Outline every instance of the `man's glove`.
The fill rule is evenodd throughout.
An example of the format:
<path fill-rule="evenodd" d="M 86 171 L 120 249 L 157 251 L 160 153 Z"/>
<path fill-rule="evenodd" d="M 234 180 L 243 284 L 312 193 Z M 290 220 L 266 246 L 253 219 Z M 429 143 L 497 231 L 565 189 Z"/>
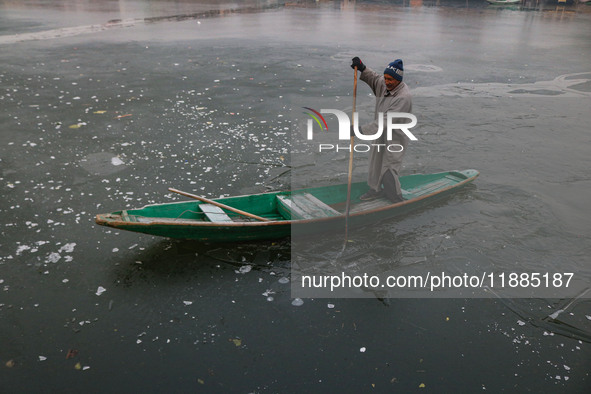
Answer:
<path fill-rule="evenodd" d="M 362 72 L 364 71 L 366 67 L 362 62 L 359 57 L 354 57 L 352 60 L 351 68 L 353 68 L 353 70 L 356 66 L 357 68 L 360 72 Z"/>

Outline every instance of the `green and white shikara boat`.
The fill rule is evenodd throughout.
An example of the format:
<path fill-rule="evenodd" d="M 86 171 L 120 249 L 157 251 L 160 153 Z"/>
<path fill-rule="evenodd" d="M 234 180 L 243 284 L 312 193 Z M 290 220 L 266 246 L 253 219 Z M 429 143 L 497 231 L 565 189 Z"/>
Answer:
<path fill-rule="evenodd" d="M 345 209 L 348 184 L 331 185 L 290 191 L 283 191 L 219 198 L 210 200 L 172 189 L 171 190 L 198 200 L 148 205 L 138 209 L 131 209 L 96 215 L 96 224 L 118 229 L 178 239 L 187 239 L 211 242 L 226 242 L 274 239 L 290 236 L 295 231 L 309 234 L 342 231 L 345 227 Z M 353 183 L 351 187 L 351 201 L 348 222 L 349 228 L 359 227 L 392 218 L 426 206 L 438 199 L 454 192 L 473 181 L 480 173 L 475 170 L 469 170 L 409 175 L 400 178 L 404 201 L 395 204 L 384 198 L 361 202 L 359 197 L 369 189 L 365 182 Z"/>

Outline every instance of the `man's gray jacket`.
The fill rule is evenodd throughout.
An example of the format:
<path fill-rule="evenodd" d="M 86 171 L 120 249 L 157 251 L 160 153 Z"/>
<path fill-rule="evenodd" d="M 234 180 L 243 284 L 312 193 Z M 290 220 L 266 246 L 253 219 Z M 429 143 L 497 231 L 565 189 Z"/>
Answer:
<path fill-rule="evenodd" d="M 376 140 L 368 141 L 369 145 L 375 144 L 380 146 L 371 146 L 369 164 L 368 185 L 375 191 L 381 190 L 382 178 L 387 171 L 392 171 L 397 184 L 398 193 L 400 188 L 398 178 L 402 161 L 409 139 L 402 131 L 397 129 L 392 132 L 392 140 L 387 141 L 387 112 L 397 112 L 412 113 L 412 101 L 410 90 L 403 81 L 392 91 L 388 91 L 385 84 L 383 75 L 378 74 L 368 67 L 360 74 L 360 79 L 369 85 L 376 98 L 374 121 L 360 127 L 361 134 L 370 135 L 376 134 L 379 129 L 378 118 L 382 112 L 383 120 L 383 132 Z M 400 144 L 404 149 L 400 152 L 390 152 L 386 147 L 392 144 Z M 409 123 L 407 118 L 393 119 L 393 123 Z"/>

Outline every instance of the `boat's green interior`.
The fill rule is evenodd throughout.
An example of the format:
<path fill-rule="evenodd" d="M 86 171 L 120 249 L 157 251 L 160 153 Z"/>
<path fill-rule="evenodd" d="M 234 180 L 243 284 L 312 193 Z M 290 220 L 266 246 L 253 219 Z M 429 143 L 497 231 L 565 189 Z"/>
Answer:
<path fill-rule="evenodd" d="M 278 195 L 286 195 L 303 192 L 311 194 L 323 203 L 341 212 L 344 210 L 344 204 L 347 193 L 347 185 L 336 185 L 311 188 L 300 191 L 286 192 L 274 192 L 214 199 L 215 201 L 271 220 L 280 220 L 289 219 L 289 214 L 283 208 L 278 210 Z M 425 174 L 408 175 L 400 178 L 404 199 L 409 199 L 423 195 L 444 187 L 458 183 L 477 174 L 476 170 L 467 170 L 460 172 L 449 172 L 423 175 Z M 198 201 L 185 201 L 166 204 L 149 205 L 139 209 L 116 212 L 122 215 L 123 219 L 133 221 L 138 217 L 150 217 L 198 220 L 205 220 L 205 215 L 198 206 L 202 203 Z M 360 196 L 369 189 L 365 182 L 352 183 L 351 196 L 352 204 L 358 203 Z M 232 218 L 241 218 L 241 215 L 226 210 L 225 212 Z"/>

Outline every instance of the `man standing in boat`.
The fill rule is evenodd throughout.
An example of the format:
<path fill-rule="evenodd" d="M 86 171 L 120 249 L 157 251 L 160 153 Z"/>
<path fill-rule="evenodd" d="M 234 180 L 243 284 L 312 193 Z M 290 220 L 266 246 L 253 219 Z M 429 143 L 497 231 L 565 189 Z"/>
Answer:
<path fill-rule="evenodd" d="M 399 174 L 403 158 L 409 139 L 401 130 L 397 129 L 392 132 L 392 140 L 387 141 L 387 133 L 383 132 L 373 143 L 370 151 L 368 181 L 370 190 L 359 198 L 363 201 L 367 201 L 384 196 L 395 203 L 403 201 L 399 179 Z M 360 79 L 369 85 L 376 97 L 375 118 L 373 122 L 359 127 L 360 133 L 369 135 L 376 134 L 379 129 L 378 116 L 383 115 L 383 125 L 387 125 L 387 112 L 397 112 L 412 113 L 412 98 L 408 87 L 403 81 L 403 61 L 398 59 L 390 63 L 385 69 L 382 76 L 363 64 L 359 57 L 353 57 L 351 67 L 356 68 L 361 72 Z M 402 148 L 401 152 L 392 152 L 383 147 L 389 144 L 399 144 Z M 405 123 L 403 120 L 397 123 Z M 381 148 L 377 144 L 382 144 Z"/>

